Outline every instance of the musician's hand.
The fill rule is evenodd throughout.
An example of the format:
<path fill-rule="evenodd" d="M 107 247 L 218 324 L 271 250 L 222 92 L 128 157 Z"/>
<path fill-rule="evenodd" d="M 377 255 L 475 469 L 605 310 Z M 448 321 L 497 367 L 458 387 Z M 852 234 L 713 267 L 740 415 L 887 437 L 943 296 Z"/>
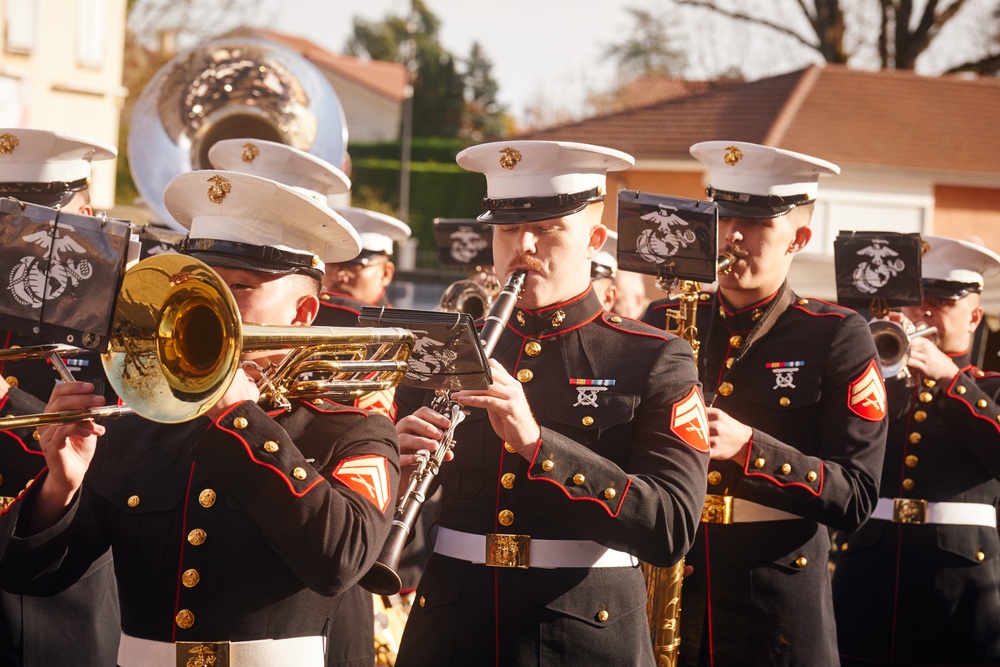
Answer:
<path fill-rule="evenodd" d="M 443 435 L 450 423 L 449 419 L 425 405 L 412 414 L 401 419 L 397 422 L 396 427 L 400 449 L 400 466 L 405 467 L 414 465 L 416 461 L 415 453 L 420 450 L 435 451 L 438 446 Z M 451 460 L 455 455 L 450 451 L 445 454 L 445 460 Z"/>
<path fill-rule="evenodd" d="M 0 400 L 3 400 L 6 396 L 10 388 L 10 386 L 4 378 L 0 375 Z"/>
<path fill-rule="evenodd" d="M 247 400 L 257 403 L 260 398 L 260 391 L 255 383 L 241 367 L 237 371 L 232 382 L 223 395 L 206 413 L 208 417 L 215 421 L 235 405 Z"/>
<path fill-rule="evenodd" d="M 452 399 L 463 406 L 486 409 L 493 427 L 498 436 L 513 447 L 520 455 L 529 459 L 533 456 L 541 433 L 540 428 L 532 414 L 523 390 L 522 384 L 510 375 L 498 361 L 489 359 L 494 382 L 487 391 L 467 391 L 453 392 Z"/>
<path fill-rule="evenodd" d="M 97 438 L 105 433 L 105 427 L 91 420 L 84 420 L 62 424 L 39 426 L 40 443 L 49 471 L 40 490 L 39 500 L 32 515 L 31 525 L 34 533 L 51 525 L 62 516 L 77 491 L 82 485 L 96 448 Z M 56 384 L 45 412 L 87 409 L 104 405 L 105 401 L 103 396 L 92 394 L 94 387 L 91 383 L 81 382 Z"/>
<path fill-rule="evenodd" d="M 913 371 L 919 373 L 924 377 L 940 382 L 950 380 L 958 374 L 960 369 L 950 357 L 939 349 L 932 341 L 924 337 L 917 337 L 910 340 L 909 358 L 906 365 Z"/>
<path fill-rule="evenodd" d="M 718 408 L 706 408 L 709 426 L 710 455 L 712 459 L 725 460 L 746 457 L 746 449 L 753 433 L 753 428 L 737 420 Z"/>

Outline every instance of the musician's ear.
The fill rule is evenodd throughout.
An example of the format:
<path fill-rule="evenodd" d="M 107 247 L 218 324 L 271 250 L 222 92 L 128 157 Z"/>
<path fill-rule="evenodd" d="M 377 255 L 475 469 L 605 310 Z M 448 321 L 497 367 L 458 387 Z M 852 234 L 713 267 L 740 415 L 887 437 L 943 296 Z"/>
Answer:
<path fill-rule="evenodd" d="M 795 238 L 788 248 L 789 253 L 795 253 L 800 251 L 807 245 L 811 238 L 811 229 L 808 225 L 804 225 L 796 229 Z"/>
<path fill-rule="evenodd" d="M 608 237 L 608 229 L 602 224 L 597 224 L 592 228 L 588 246 L 588 258 L 592 258 L 603 246 Z"/>

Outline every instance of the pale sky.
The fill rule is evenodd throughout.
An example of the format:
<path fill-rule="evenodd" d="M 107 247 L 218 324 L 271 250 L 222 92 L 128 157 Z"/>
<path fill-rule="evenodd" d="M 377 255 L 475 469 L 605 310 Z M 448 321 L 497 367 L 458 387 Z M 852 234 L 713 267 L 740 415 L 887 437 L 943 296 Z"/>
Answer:
<path fill-rule="evenodd" d="M 730 65 L 738 63 L 752 79 L 786 72 L 820 60 L 814 52 L 773 32 L 722 19 L 695 8 L 678 9 L 668 0 L 506 0 L 497 3 L 478 0 L 426 0 L 427 5 L 441 21 L 440 41 L 455 57 L 466 58 L 473 42 L 478 40 L 493 63 L 493 73 L 500 86 L 500 101 L 516 119 L 523 121 L 525 109 L 533 100 L 542 99 L 546 106 L 583 116 L 585 92 L 612 89 L 616 73 L 613 64 L 601 55 L 608 45 L 623 42 L 633 26 L 627 6 L 668 14 L 671 35 L 689 56 L 688 78 L 712 77 Z M 263 11 L 254 23 L 307 38 L 331 52 L 340 53 L 351 32 L 355 15 L 372 22 L 409 12 L 410 0 L 261 0 Z M 965 14 L 945 29 L 961 36 L 923 59 L 931 70 L 933 60 L 956 61 L 954 50 L 977 41 L 979 27 L 991 23 L 987 18 L 995 3 L 991 0 L 969 0 Z M 768 13 L 776 22 L 794 25 L 800 17 L 794 0 L 732 0 L 741 10 Z M 877 24 L 877 15 L 854 20 L 855 31 Z M 851 65 L 871 67 L 871 55 L 862 54 Z M 871 7 L 862 0 L 843 0 L 843 7 Z"/>

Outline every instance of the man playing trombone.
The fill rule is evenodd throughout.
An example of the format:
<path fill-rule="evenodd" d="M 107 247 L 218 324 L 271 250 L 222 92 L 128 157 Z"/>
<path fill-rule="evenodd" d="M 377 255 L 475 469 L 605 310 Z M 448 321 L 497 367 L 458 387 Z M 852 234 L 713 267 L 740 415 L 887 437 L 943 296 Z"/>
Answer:
<path fill-rule="evenodd" d="M 456 429 L 454 459 L 441 468 L 442 508 L 434 548 L 419 583 L 396 664 L 400 667 L 419 665 L 654 665 L 646 612 L 646 590 L 638 559 L 665 567 L 679 560 L 688 549 L 704 493 L 708 445 L 704 409 L 687 342 L 604 311 L 590 283 L 590 261 L 606 240 L 607 230 L 601 223 L 607 171 L 631 168 L 634 159 L 614 149 L 564 142 L 516 141 L 474 146 L 457 155 L 460 167 L 486 174 L 488 192 L 481 220 L 494 226 L 493 252 L 497 274 L 503 281 L 520 270 L 526 273 L 523 293 L 496 345 L 490 390 L 455 392 L 451 398 L 471 413 Z M 450 421 L 428 407 L 403 402 L 410 392 L 399 392 L 398 433 L 406 461 L 419 449 L 435 450 Z"/>
<path fill-rule="evenodd" d="M 109 545 L 113 547 L 122 609 L 121 667 L 190 664 L 249 664 L 321 666 L 332 662 L 338 647 L 330 644 L 343 592 L 355 583 L 375 559 L 388 530 L 398 479 L 398 451 L 392 423 L 384 417 L 325 400 L 291 399 L 291 410 L 268 411 L 256 403 L 268 381 L 256 384 L 241 366 L 219 400 L 200 417 L 181 424 L 160 424 L 130 415 L 108 425 L 80 421 L 38 428 L 49 469 L 0 517 L 0 584 L 11 590 L 47 594 L 69 585 Z M 305 327 L 315 318 L 324 263 L 352 258 L 361 248 L 357 235 L 342 218 L 308 197 L 270 180 L 233 172 L 195 171 L 174 177 L 163 196 L 173 216 L 190 229 L 188 252 L 213 266 L 230 290 L 243 320 L 255 323 Z M 54 412 L 102 404 L 90 384 L 74 383 L 57 386 L 47 408 Z M 180 340 L 180 367 L 232 362 L 207 358 L 206 339 Z M 197 286 L 193 268 L 150 275 L 139 285 L 129 287 L 138 293 L 156 277 L 176 287 Z M 185 385 L 182 375 L 171 386 Z"/>
<path fill-rule="evenodd" d="M 919 324 L 936 328 L 937 341 L 923 336 L 910 339 L 906 378 L 887 378 L 890 424 L 878 502 L 871 520 L 856 532 L 840 539 L 833 584 L 839 646 L 842 665 L 996 665 L 1000 659 L 1000 550 L 996 509 L 1000 502 L 1000 376 L 977 369 L 970 358 L 975 333 L 984 315 L 979 302 L 985 277 L 1000 274 L 1000 256 L 977 243 L 941 237 L 922 236 L 926 250 L 922 262 L 923 302 L 889 315 L 914 331 Z"/>

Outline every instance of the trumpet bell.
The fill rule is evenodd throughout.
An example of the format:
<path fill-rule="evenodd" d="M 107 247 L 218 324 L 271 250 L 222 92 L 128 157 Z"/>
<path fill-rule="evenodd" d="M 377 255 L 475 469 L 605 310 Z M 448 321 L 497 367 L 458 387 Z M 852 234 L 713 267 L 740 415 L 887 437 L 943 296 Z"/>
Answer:
<path fill-rule="evenodd" d="M 909 358 L 910 342 L 913 338 L 927 336 L 936 337 L 937 331 L 936 327 L 929 327 L 924 322 L 916 326 L 911 325 L 907 327 L 892 321 L 882 320 L 874 320 L 869 323 L 870 331 L 878 356 L 882 370 L 882 376 L 887 379 L 895 377 L 903 373 Z"/>
<path fill-rule="evenodd" d="M 339 98 L 321 72 L 307 60 L 291 50 L 262 39 L 242 38 L 214 41 L 176 56 L 155 74 L 136 103 L 131 120 L 128 142 L 129 165 L 137 188 L 158 222 L 182 230 L 168 213 L 161 196 L 170 179 L 182 172 L 211 168 L 207 152 L 218 140 L 230 138 L 253 138 L 283 143 L 310 153 L 338 167 L 343 164 L 347 140 L 347 128 Z"/>

